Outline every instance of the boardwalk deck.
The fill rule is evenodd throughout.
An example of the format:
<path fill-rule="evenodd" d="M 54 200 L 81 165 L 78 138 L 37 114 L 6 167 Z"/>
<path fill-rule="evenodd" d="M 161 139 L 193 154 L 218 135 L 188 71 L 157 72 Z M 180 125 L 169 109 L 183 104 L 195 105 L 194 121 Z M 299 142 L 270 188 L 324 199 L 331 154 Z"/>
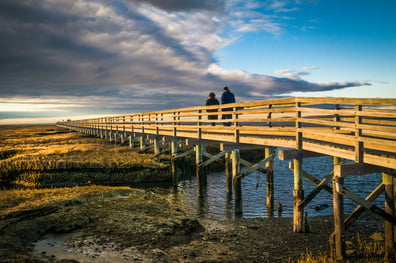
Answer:
<path fill-rule="evenodd" d="M 372 210 L 389 222 L 386 235 L 388 254 L 395 254 L 396 212 L 393 193 L 396 193 L 396 182 L 394 170 L 396 166 L 396 99 L 329 98 L 314 98 L 295 97 L 229 104 L 225 107 L 233 110 L 225 112 L 232 115 L 232 119 L 222 120 L 222 109 L 225 105 L 194 107 L 153 112 L 139 113 L 73 121 L 59 122 L 59 126 L 107 138 L 141 138 L 142 144 L 145 137 L 151 137 L 157 146 L 159 140 L 177 141 L 181 139 L 195 140 L 195 144 L 201 145 L 206 142 L 215 143 L 229 143 L 232 149 L 238 149 L 243 145 L 252 145 L 266 147 L 278 147 L 287 148 L 279 152 L 279 159 L 293 159 L 293 165 L 295 181 L 294 186 L 295 209 L 294 232 L 304 232 L 303 209 L 309 200 L 304 200 L 304 191 L 301 183 L 302 177 L 308 175 L 302 169 L 302 158 L 320 154 L 334 156 L 333 187 L 328 186 L 329 177 L 323 182 L 310 176 L 318 186 L 314 193 L 308 195 L 311 200 L 322 188 L 333 192 L 335 228 L 334 238 L 335 246 L 334 256 L 341 259 L 344 254 L 343 241 L 344 221 L 342 196 L 352 199 L 366 209 Z M 393 202 L 387 202 L 385 211 L 373 207 L 371 197 L 367 197 L 370 201 L 360 198 L 343 188 L 343 177 L 364 174 L 370 172 L 380 172 L 384 174 L 387 195 Z M 240 180 L 239 168 L 240 162 L 238 153 L 232 150 L 231 154 L 237 163 L 232 166 L 234 172 L 233 179 Z M 208 121 L 208 115 L 217 115 L 218 119 Z M 229 150 L 217 155 L 229 157 Z M 348 160 L 348 164 L 341 163 L 340 158 Z M 202 159 L 197 160 L 197 165 L 202 164 Z M 155 152 L 159 153 L 158 147 L 153 147 Z M 269 163 L 271 158 L 261 164 Z M 213 112 L 208 110 L 218 110 Z M 238 185 L 236 180 L 234 185 Z"/>

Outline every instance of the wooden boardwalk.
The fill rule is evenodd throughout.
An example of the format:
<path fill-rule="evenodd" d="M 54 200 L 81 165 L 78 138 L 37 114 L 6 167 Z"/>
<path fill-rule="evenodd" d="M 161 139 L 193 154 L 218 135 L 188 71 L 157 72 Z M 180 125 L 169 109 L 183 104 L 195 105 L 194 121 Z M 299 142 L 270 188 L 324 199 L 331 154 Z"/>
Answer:
<path fill-rule="evenodd" d="M 248 174 L 239 173 L 240 164 L 250 167 L 249 171 L 262 169 L 269 174 L 273 157 L 269 147 L 282 147 L 278 152 L 278 158 L 282 160 L 294 160 L 290 165 L 294 172 L 294 219 L 293 228 L 295 232 L 304 232 L 304 207 L 321 189 L 333 193 L 333 202 L 335 229 L 333 237 L 334 245 L 333 255 L 337 258 L 344 258 L 345 252 L 343 237 L 345 229 L 365 210 L 370 210 L 385 219 L 385 226 L 387 255 L 395 255 L 396 233 L 396 211 L 395 207 L 396 185 L 395 173 L 396 165 L 396 99 L 324 98 L 293 97 L 213 106 L 194 107 L 152 112 L 140 113 L 62 122 L 57 123 L 63 127 L 113 140 L 125 141 L 129 139 L 130 143 L 138 139 L 143 150 L 146 146 L 146 142 L 151 139 L 154 152 L 159 155 L 162 151 L 161 146 L 164 141 L 171 141 L 171 153 L 176 156 L 175 142 L 188 139 L 195 147 L 177 156 L 182 157 L 195 152 L 198 166 L 222 158 L 232 158 L 233 183 L 235 199 L 239 199 L 238 181 Z M 343 186 L 343 179 L 347 176 L 360 175 L 375 172 L 383 173 L 383 182 L 366 198 L 351 192 Z M 302 159 L 326 154 L 334 158 L 334 170 L 322 180 L 318 179 L 302 170 Z M 248 164 L 239 158 L 239 148 L 245 145 L 261 146 L 267 149 L 265 159 L 256 164 Z M 358 203 L 359 207 L 348 218 L 343 215 L 343 197 L 347 197 Z M 223 149 L 218 155 L 210 156 L 200 147 L 206 143 L 222 143 Z M 303 177 L 318 185 L 313 192 L 305 196 L 302 184 Z M 373 204 L 374 200 L 383 191 L 386 197 L 385 209 L 380 209 Z M 211 115 L 219 117 L 214 120 L 207 118 Z M 204 162 L 202 155 L 210 159 Z M 230 119 L 222 119 L 223 115 Z M 226 108 L 231 111 L 221 111 Z"/>

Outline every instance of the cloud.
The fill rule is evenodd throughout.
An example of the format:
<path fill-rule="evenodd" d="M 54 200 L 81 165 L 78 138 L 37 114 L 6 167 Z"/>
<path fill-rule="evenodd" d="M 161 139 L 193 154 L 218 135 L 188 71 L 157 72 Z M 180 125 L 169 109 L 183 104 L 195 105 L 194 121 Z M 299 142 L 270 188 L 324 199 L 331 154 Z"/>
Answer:
<path fill-rule="evenodd" d="M 89 114 L 112 112 L 131 112 L 157 110 L 197 105 L 201 105 L 210 91 L 221 92 L 222 87 L 227 85 L 235 90 L 239 101 L 264 98 L 269 95 L 274 95 L 295 91 L 312 91 L 336 89 L 356 85 L 367 85 L 367 83 L 329 83 L 319 84 L 306 82 L 301 77 L 311 69 L 278 72 L 279 78 L 264 75 L 252 74 L 240 70 L 228 71 L 221 69 L 213 56 L 214 52 L 231 43 L 246 32 L 264 31 L 275 35 L 283 31 L 282 24 L 278 17 L 261 12 L 265 7 L 258 1 L 188 0 L 184 1 L 148 0 L 120 0 L 116 1 L 102 0 L 56 0 L 25 1 L 3 0 L 0 3 L 0 33 L 2 40 L 0 44 L 0 102 L 19 102 L 31 98 L 37 98 L 39 103 L 56 98 L 62 98 L 64 104 L 78 104 L 77 110 Z M 290 8 L 279 3 L 277 8 Z M 64 111 L 71 111 L 71 107 L 63 107 Z"/>
<path fill-rule="evenodd" d="M 172 11 L 181 11 L 198 10 L 221 11 L 223 11 L 225 5 L 223 0 L 189 0 L 185 1 L 175 0 L 128 0 L 132 2 L 143 3 L 148 3 L 161 9 Z"/>
<path fill-rule="evenodd" d="M 301 76 L 306 76 L 312 74 L 308 71 L 319 69 L 319 67 L 305 67 L 297 69 L 292 69 L 278 70 L 274 73 L 285 78 L 295 80 L 301 80 Z"/>

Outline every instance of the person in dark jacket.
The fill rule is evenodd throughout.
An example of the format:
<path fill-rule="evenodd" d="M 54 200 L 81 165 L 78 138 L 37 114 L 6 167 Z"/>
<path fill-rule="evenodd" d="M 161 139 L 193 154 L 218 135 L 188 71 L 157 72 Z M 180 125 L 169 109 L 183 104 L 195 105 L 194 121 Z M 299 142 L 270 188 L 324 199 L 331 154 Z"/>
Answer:
<path fill-rule="evenodd" d="M 235 98 L 234 94 L 230 91 L 228 87 L 224 87 L 224 91 L 221 97 L 221 103 L 224 104 L 235 103 Z M 232 115 L 230 114 L 223 114 L 222 117 L 222 119 L 232 119 Z M 232 108 L 223 108 L 222 111 L 232 111 Z M 230 122 L 228 122 L 223 124 L 226 126 L 230 126 L 232 123 Z"/>
<path fill-rule="evenodd" d="M 209 96 L 206 102 L 206 106 L 214 105 L 218 105 L 220 104 L 218 100 L 215 97 L 215 93 L 210 91 Z M 218 115 L 208 115 L 208 120 L 216 120 L 218 119 Z M 206 111 L 209 112 L 216 112 L 219 110 L 215 109 L 210 109 Z M 214 126 L 215 124 L 213 121 L 212 125 Z"/>

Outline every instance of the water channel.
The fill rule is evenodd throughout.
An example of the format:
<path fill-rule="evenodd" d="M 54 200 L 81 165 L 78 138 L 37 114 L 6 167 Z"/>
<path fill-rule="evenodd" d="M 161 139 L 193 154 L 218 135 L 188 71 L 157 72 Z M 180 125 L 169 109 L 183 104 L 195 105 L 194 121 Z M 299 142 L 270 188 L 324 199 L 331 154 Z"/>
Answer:
<path fill-rule="evenodd" d="M 275 211 L 271 214 L 267 211 L 266 202 L 266 179 L 265 175 L 259 172 L 255 172 L 242 179 L 243 217 L 292 217 L 293 213 L 293 171 L 288 168 L 288 161 L 281 161 L 275 158 L 274 163 L 274 197 Z M 177 191 L 171 193 L 182 205 L 187 214 L 202 219 L 230 219 L 234 218 L 234 203 L 232 199 L 227 196 L 225 185 L 225 172 L 216 172 L 208 174 L 204 198 L 197 198 L 197 181 L 195 176 L 185 179 L 179 183 Z M 359 176 L 353 176 L 345 178 L 345 186 L 350 190 L 358 194 L 364 198 L 376 188 L 381 182 L 381 174 L 370 174 Z M 309 217 L 325 215 L 332 215 L 333 211 L 332 204 L 332 195 L 323 190 L 306 206 L 305 211 Z M 305 171 L 315 176 L 319 179 L 323 178 L 331 172 L 333 168 L 333 162 L 332 157 L 328 156 L 304 159 L 303 168 Z M 345 212 L 350 213 L 356 207 L 356 203 L 344 197 L 345 207 Z M 308 195 L 316 186 L 310 182 L 304 179 L 304 185 L 305 195 Z M 384 198 L 382 194 L 376 201 L 376 205 L 383 208 Z M 278 203 L 282 203 L 282 211 L 278 211 L 277 207 Z"/>

